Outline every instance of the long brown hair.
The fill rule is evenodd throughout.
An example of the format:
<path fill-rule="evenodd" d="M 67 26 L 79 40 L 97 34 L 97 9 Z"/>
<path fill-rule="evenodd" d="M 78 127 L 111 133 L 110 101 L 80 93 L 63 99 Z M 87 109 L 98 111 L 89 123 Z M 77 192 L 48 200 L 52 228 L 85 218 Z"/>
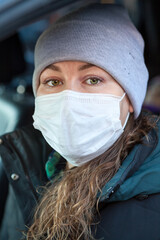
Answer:
<path fill-rule="evenodd" d="M 72 169 L 67 169 L 63 172 L 63 176 L 61 176 L 57 179 L 56 183 L 46 187 L 45 193 L 36 210 L 33 223 L 29 229 L 27 235 L 27 240 L 35 239 L 37 240 L 44 239 L 49 240 L 53 239 L 60 240 L 81 240 L 79 239 L 88 240 L 94 239 L 91 230 L 92 225 L 96 224 L 95 217 L 98 212 L 98 204 L 97 193 L 101 191 L 102 187 L 112 178 L 119 168 L 122 162 L 127 156 L 135 144 L 142 142 L 142 137 L 147 135 L 151 128 L 155 127 L 155 121 L 151 120 L 147 115 L 141 115 L 138 119 L 134 120 L 133 114 L 131 114 L 125 130 L 119 139 L 114 143 L 112 147 L 103 154 L 95 159 L 79 167 L 76 167 Z"/>

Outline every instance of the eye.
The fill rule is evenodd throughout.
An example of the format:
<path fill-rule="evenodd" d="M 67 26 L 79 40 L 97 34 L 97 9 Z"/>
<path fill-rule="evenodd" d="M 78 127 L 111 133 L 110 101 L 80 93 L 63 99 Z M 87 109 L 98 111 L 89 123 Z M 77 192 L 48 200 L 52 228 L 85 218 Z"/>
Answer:
<path fill-rule="evenodd" d="M 47 80 L 46 83 L 48 86 L 53 87 L 57 86 L 62 85 L 62 82 L 60 80 L 56 79 L 49 79 L 51 80 Z"/>
<path fill-rule="evenodd" d="M 85 82 L 90 85 L 95 85 L 100 83 L 103 81 L 100 79 L 95 77 L 91 77 L 89 78 L 88 78 Z"/>

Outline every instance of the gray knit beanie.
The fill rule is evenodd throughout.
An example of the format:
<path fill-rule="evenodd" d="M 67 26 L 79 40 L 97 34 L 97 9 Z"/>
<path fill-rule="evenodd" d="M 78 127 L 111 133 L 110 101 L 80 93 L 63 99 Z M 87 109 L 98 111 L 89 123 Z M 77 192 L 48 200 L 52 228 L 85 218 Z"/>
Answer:
<path fill-rule="evenodd" d="M 37 42 L 35 50 L 35 68 L 33 78 L 33 89 L 35 96 L 39 83 L 39 78 L 41 73 L 45 68 L 47 66 L 53 63 L 69 60 L 74 60 L 86 62 L 96 65 L 109 73 L 123 88 L 127 94 L 134 108 L 135 118 L 137 118 L 141 110 L 142 105 L 146 92 L 148 77 L 148 72 L 144 62 L 143 52 L 144 48 L 144 42 L 140 34 L 130 20 L 127 11 L 121 6 L 113 4 L 92 4 L 62 18 L 54 24 L 41 35 Z"/>

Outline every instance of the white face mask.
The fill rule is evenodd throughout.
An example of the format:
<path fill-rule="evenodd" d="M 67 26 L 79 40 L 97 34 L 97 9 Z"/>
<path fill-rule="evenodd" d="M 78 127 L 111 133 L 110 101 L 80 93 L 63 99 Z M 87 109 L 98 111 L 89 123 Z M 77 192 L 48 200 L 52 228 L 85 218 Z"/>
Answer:
<path fill-rule="evenodd" d="M 66 90 L 59 93 L 50 94 L 36 97 L 35 102 L 35 111 L 33 116 L 35 128 L 41 131 L 48 144 L 70 163 L 75 166 L 79 166 L 104 153 L 119 137 L 122 133 L 128 119 L 129 113 L 126 119 L 124 126 L 122 127 L 120 119 L 120 102 L 126 94 L 121 97 L 106 94 L 88 93 L 83 93 Z"/>

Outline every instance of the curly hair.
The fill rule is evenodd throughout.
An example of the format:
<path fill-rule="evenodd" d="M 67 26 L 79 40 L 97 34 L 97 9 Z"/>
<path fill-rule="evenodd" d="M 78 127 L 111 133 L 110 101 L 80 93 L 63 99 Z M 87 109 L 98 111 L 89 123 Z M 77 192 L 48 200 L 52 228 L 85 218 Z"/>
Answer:
<path fill-rule="evenodd" d="M 100 192 L 102 188 L 115 174 L 124 160 L 135 145 L 135 144 L 142 143 L 142 138 L 147 135 L 152 128 L 156 126 L 156 121 L 147 114 L 140 115 L 138 119 L 135 120 L 133 114 L 131 114 L 126 127 L 123 133 L 120 137 L 105 153 L 89 162 L 79 167 L 75 167 L 71 169 L 65 169 L 62 176 L 58 177 L 55 183 L 46 186 L 44 194 L 35 212 L 33 223 L 29 228 L 27 235 L 27 240 L 35 239 L 36 240 L 49 240 L 53 239 L 60 240 L 68 240 L 66 239 L 75 240 L 93 240 L 94 238 L 91 230 L 92 226 L 97 224 L 96 217 L 98 214 L 98 205 L 100 197 L 98 199 L 96 195 Z"/>

